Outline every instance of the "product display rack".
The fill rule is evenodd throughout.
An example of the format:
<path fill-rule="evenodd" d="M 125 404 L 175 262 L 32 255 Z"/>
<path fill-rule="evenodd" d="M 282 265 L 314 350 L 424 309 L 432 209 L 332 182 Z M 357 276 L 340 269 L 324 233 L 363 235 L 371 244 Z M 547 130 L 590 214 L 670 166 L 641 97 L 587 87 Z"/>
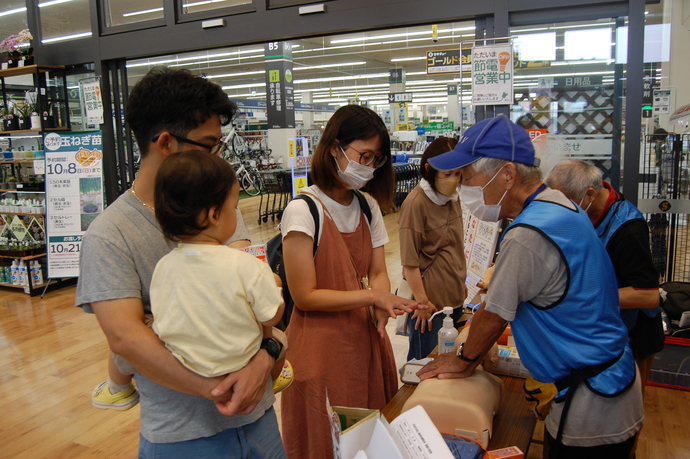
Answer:
<path fill-rule="evenodd" d="M 34 124 L 31 129 L 13 129 L 0 131 L 0 142 L 7 148 L 16 149 L 26 147 L 21 154 L 31 153 L 28 148 L 36 147 L 40 151 L 44 133 L 70 130 L 70 116 L 68 108 L 66 73 L 64 67 L 32 65 L 24 67 L 0 70 L 0 107 L 8 109 L 18 101 L 25 104 L 29 102 L 25 98 L 26 91 L 36 90 L 34 111 L 40 115 L 40 125 L 37 129 Z M 45 249 L 48 238 L 45 229 L 45 208 L 42 213 L 0 211 L 0 227 L 3 231 L 0 237 L 13 232 L 9 227 L 12 222 L 16 225 L 20 222 L 26 227 L 22 240 L 29 238 L 35 243 L 42 243 L 42 250 L 38 253 L 33 253 L 23 256 L 0 254 L 0 264 L 6 265 L 8 260 L 16 260 L 28 262 L 38 260 L 42 267 L 44 282 L 36 286 L 28 268 L 26 285 L 17 285 L 0 281 L 0 287 L 18 288 L 23 290 L 31 296 L 69 284 L 71 279 L 47 279 L 46 253 Z M 5 186 L 0 187 L 0 198 L 10 194 L 16 197 L 26 195 L 45 198 L 45 180 L 42 185 L 38 183 L 17 183 L 13 189 Z M 35 150 L 33 155 L 22 159 L 4 159 L 0 153 L 0 168 L 9 166 L 12 176 L 22 179 L 22 165 L 32 164 L 36 161 L 45 161 L 44 156 L 35 157 Z M 41 241 L 33 239 L 36 234 L 42 235 Z M 29 173 L 29 176 L 42 175 Z"/>

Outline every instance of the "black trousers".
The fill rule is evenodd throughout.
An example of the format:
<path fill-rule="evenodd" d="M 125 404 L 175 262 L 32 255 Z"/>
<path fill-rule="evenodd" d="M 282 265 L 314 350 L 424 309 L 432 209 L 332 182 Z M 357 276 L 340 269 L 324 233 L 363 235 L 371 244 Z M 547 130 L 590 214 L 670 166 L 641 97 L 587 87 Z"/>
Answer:
<path fill-rule="evenodd" d="M 637 434 L 632 436 L 631 438 L 621 443 L 613 444 L 607 444 L 591 447 L 579 447 L 557 444 L 556 441 L 550 434 L 546 428 L 544 428 L 545 436 L 545 451 L 544 458 L 553 459 L 628 459 L 637 437 Z"/>

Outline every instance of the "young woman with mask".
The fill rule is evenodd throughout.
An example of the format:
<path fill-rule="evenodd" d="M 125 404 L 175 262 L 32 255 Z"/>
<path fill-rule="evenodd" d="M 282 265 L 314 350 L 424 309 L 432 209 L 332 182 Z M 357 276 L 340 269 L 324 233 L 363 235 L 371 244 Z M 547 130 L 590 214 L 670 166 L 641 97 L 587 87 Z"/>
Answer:
<path fill-rule="evenodd" d="M 454 307 L 453 321 L 459 320 L 462 315 L 462 305 L 466 295 L 465 279 L 466 269 L 464 250 L 464 226 L 462 220 L 462 211 L 457 189 L 460 178 L 460 170 L 438 171 L 431 166 L 428 159 L 452 150 L 457 145 L 457 139 L 439 138 L 429 144 L 422 157 L 420 164 L 421 183 L 407 196 L 402 206 L 399 218 L 400 249 L 404 280 L 408 283 L 414 298 L 427 305 L 427 309 L 418 310 L 408 316 L 409 348 L 407 360 L 426 358 L 438 343 L 437 335 L 445 316 L 441 314 L 431 319 L 432 314 L 446 306 Z"/>
<path fill-rule="evenodd" d="M 331 457 L 333 453 L 326 397 L 331 405 L 383 409 L 398 389 L 393 351 L 384 327 L 388 318 L 414 310 L 419 303 L 391 295 L 383 245 L 389 241 L 380 209 L 392 208 L 394 176 L 390 160 L 390 143 L 386 128 L 379 116 L 371 110 L 357 105 L 348 105 L 337 110 L 327 125 L 314 155 L 311 171 L 314 185 L 300 190 L 316 203 L 321 227 L 316 235 L 314 220 L 305 201 L 293 200 L 285 209 L 281 224 L 285 268 L 288 283 L 295 305 L 286 333 L 290 343 L 286 356 L 294 367 L 294 383 L 281 396 L 282 434 L 288 457 L 294 459 Z M 367 192 L 363 194 L 372 216 L 370 223 L 353 191 L 360 188 Z M 315 239 L 319 246 L 313 254 Z"/>

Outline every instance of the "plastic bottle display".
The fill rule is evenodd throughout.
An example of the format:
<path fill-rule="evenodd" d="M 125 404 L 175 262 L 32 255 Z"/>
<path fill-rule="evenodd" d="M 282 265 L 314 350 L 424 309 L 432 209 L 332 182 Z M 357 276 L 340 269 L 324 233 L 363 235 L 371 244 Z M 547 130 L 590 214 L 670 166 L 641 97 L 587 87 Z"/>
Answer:
<path fill-rule="evenodd" d="M 19 285 L 19 271 L 18 273 L 19 268 L 17 262 L 17 260 L 13 260 L 11 267 L 11 281 L 12 285 Z"/>
<path fill-rule="evenodd" d="M 24 286 L 28 285 L 27 270 L 26 264 L 25 264 L 24 260 L 21 260 L 19 264 L 18 273 L 19 280 L 18 285 Z"/>
<path fill-rule="evenodd" d="M 438 354 L 452 352 L 455 344 L 455 341 L 458 335 L 458 331 L 454 326 L 452 317 L 453 309 L 452 307 L 444 307 L 442 311 L 435 312 L 434 316 L 442 312 L 446 315 L 443 321 L 443 326 L 438 333 Z"/>
<path fill-rule="evenodd" d="M 43 278 L 42 267 L 39 261 L 35 260 L 31 262 L 32 266 L 31 268 L 32 280 L 34 286 L 37 286 L 43 284 Z"/>

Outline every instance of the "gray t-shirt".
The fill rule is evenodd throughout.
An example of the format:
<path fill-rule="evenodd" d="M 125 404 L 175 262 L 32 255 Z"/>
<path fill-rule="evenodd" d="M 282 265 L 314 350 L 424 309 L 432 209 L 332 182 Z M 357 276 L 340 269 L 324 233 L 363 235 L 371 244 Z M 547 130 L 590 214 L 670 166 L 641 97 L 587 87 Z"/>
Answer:
<path fill-rule="evenodd" d="M 519 303 L 529 301 L 539 306 L 545 306 L 559 299 L 564 292 L 567 280 L 566 266 L 556 247 L 537 231 L 526 227 L 517 227 L 508 232 L 502 242 L 488 293 L 486 297 L 486 310 L 500 316 L 507 321 L 514 320 Z M 596 395 L 583 384 L 577 388 L 567 417 L 562 442 L 567 445 L 584 447 L 623 442 L 632 436 L 642 427 L 644 416 L 640 385 L 638 374 L 635 384 L 621 395 L 612 398 Z M 552 437 L 556 438 L 563 403 L 553 403 L 545 424 Z M 537 196 L 537 200 L 556 202 L 574 209 L 574 204 L 561 193 L 547 188 Z"/>
<path fill-rule="evenodd" d="M 154 269 L 159 260 L 173 248 L 167 244 L 153 214 L 127 192 L 112 204 L 91 224 L 82 241 L 79 277 L 75 304 L 92 313 L 90 303 L 123 298 L 140 298 L 144 304 L 145 313 L 150 313 L 149 287 Z M 149 442 L 160 443 L 184 441 L 214 435 L 222 431 L 252 423 L 258 419 L 271 407 L 275 400 L 271 386 L 268 380 L 262 400 L 251 414 L 228 417 L 221 415 L 210 400 L 178 392 L 158 385 L 136 372 L 135 377 L 140 395 L 141 413 L 141 433 Z"/>

